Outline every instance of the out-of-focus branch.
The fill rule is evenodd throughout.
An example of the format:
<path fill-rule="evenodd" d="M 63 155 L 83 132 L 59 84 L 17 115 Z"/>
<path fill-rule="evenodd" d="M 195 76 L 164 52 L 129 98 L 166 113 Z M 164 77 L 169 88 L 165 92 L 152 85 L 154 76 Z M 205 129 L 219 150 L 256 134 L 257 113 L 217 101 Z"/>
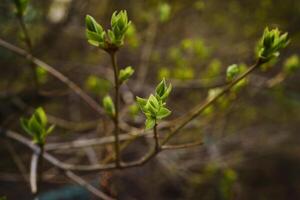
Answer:
<path fill-rule="evenodd" d="M 25 23 L 24 22 L 23 16 L 19 16 L 17 17 L 21 28 L 24 35 L 25 45 L 26 43 L 27 48 L 31 55 L 33 52 L 31 39 L 29 34 Z M 39 85 L 38 80 L 36 72 L 36 68 L 35 64 L 31 61 L 30 60 L 30 64 L 32 72 L 34 86 L 38 91 Z"/>
<path fill-rule="evenodd" d="M 68 177 L 73 181 L 78 184 L 84 187 L 93 194 L 100 198 L 100 199 L 109 200 L 113 200 L 113 198 L 107 195 L 96 188 L 77 175 L 69 169 L 67 168 L 72 168 L 73 165 L 65 164 L 58 160 L 47 152 L 43 152 L 43 158 L 56 167 L 62 170 L 63 170 L 67 177 Z M 0 136 L 4 135 L 5 136 L 9 138 L 19 142 L 28 147 L 32 150 L 34 155 L 38 155 L 41 150 L 38 146 L 32 143 L 31 141 L 15 132 L 8 130 L 7 130 L 0 128 Z M 33 163 L 37 163 L 38 159 L 34 158 Z M 115 168 L 112 166 L 108 166 L 105 168 Z M 32 171 L 36 171 L 33 166 Z M 32 177 L 32 179 L 37 179 L 34 177 Z"/>
<path fill-rule="evenodd" d="M 157 33 L 158 25 L 159 25 L 158 20 L 155 19 L 150 25 L 147 31 L 147 39 L 141 53 L 141 63 L 140 63 L 138 72 L 137 77 L 138 84 L 136 86 L 140 88 L 144 83 L 148 71 L 149 65 L 149 63 L 153 49 L 154 45 L 154 41 Z"/>
<path fill-rule="evenodd" d="M 203 141 L 201 140 L 198 141 L 190 143 L 183 144 L 173 145 L 166 145 L 162 146 L 162 149 L 164 150 L 168 150 L 183 149 L 195 147 L 201 145 L 203 145 Z"/>
<path fill-rule="evenodd" d="M 51 143 L 45 145 L 45 149 L 49 151 L 54 150 L 58 150 L 75 148 L 79 148 L 90 147 L 99 145 L 110 144 L 114 142 L 115 140 L 114 136 L 107 136 L 105 137 L 89 139 L 84 139 L 76 140 L 71 142 Z M 122 134 L 119 136 L 119 140 L 122 141 L 126 140 L 130 140 L 133 138 L 143 137 L 149 135 L 150 138 L 150 136 L 148 132 L 143 132 L 143 130 L 138 130 L 140 131 L 133 132 L 126 134 Z"/>
<path fill-rule="evenodd" d="M 20 48 L 11 44 L 0 38 L 0 46 L 9 50 L 19 55 L 24 57 L 28 60 L 41 67 L 65 84 L 73 91 L 79 96 L 94 110 L 100 115 L 103 116 L 104 112 L 97 102 L 84 92 L 80 87 L 54 68 L 41 60 L 31 55 L 31 54 Z"/>

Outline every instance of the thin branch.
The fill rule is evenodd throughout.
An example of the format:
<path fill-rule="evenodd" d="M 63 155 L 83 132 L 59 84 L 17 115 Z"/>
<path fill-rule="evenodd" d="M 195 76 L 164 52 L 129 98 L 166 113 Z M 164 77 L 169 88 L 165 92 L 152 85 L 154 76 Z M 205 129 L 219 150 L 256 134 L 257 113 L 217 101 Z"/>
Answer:
<path fill-rule="evenodd" d="M 114 82 L 115 92 L 114 96 L 115 98 L 114 102 L 115 106 L 115 110 L 114 123 L 115 127 L 114 134 L 115 140 L 114 144 L 116 159 L 116 166 L 120 166 L 120 153 L 119 134 L 120 130 L 119 125 L 119 103 L 120 99 L 119 88 L 120 84 L 119 83 L 119 71 L 116 59 L 116 52 L 114 51 L 108 54 L 110 54 L 110 55 L 113 68 L 114 72 Z"/>
<path fill-rule="evenodd" d="M 104 112 L 97 102 L 84 92 L 80 87 L 54 68 L 41 60 L 33 56 L 31 55 L 33 54 L 28 53 L 24 50 L 16 46 L 11 44 L 0 38 L 0 46 L 9 50 L 19 55 L 24 57 L 28 60 L 41 67 L 65 84 L 73 91 L 79 96 L 94 110 L 101 116 L 103 116 Z"/>
<path fill-rule="evenodd" d="M 157 19 L 153 19 L 155 20 L 150 24 L 148 31 L 147 29 L 147 39 L 141 53 L 141 62 L 139 67 L 137 76 L 137 80 L 139 84 L 136 85 L 138 89 L 141 89 L 141 86 L 144 84 L 146 76 L 148 72 L 149 66 L 149 62 L 154 46 L 155 36 L 156 38 L 158 26 L 159 24 Z"/>
<path fill-rule="evenodd" d="M 153 128 L 153 136 L 155 143 L 155 150 L 158 151 L 159 151 L 160 147 L 159 141 L 159 137 L 157 129 L 157 124 L 155 121 L 155 124 Z"/>
<path fill-rule="evenodd" d="M 164 150 L 168 150 L 183 149 L 195 147 L 201 145 L 203 145 L 203 141 L 201 140 L 199 141 L 198 141 L 190 143 L 185 144 L 173 145 L 165 145 L 161 147 Z"/>
<path fill-rule="evenodd" d="M 50 143 L 45 145 L 45 149 L 48 151 L 59 150 L 67 149 L 80 148 L 96 146 L 101 145 L 110 144 L 115 142 L 115 137 L 113 136 L 106 136 L 106 137 L 87 139 L 81 139 L 69 142 Z M 133 140 L 132 139 L 132 138 L 149 137 L 151 137 L 148 131 L 144 132 L 144 130 L 140 129 L 136 130 L 127 134 L 120 134 L 119 137 L 119 141 Z"/>
<path fill-rule="evenodd" d="M 26 25 L 24 22 L 24 20 L 23 16 L 18 15 L 17 18 L 24 36 L 25 43 L 30 54 L 33 54 L 33 51 L 31 39 L 28 32 Z M 33 80 L 34 87 L 38 90 L 39 86 L 38 79 L 35 69 L 36 71 L 36 67 L 34 63 L 30 61 L 31 68 L 32 72 Z"/>

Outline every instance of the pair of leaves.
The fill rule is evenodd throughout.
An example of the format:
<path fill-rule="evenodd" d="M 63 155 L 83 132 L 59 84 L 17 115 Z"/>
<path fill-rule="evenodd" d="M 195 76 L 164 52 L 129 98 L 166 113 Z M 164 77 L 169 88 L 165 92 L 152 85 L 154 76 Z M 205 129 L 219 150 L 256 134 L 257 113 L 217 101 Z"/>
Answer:
<path fill-rule="evenodd" d="M 125 69 L 121 69 L 119 73 L 119 83 L 121 84 L 127 80 L 133 75 L 134 71 L 134 69 L 130 66 L 126 67 Z"/>
<path fill-rule="evenodd" d="M 87 15 L 85 19 L 86 25 L 86 36 L 90 44 L 101 48 L 105 50 L 106 50 L 112 46 L 119 47 L 124 44 L 124 38 L 125 34 L 131 23 L 132 22 L 128 21 L 127 13 L 124 9 L 118 13 L 117 11 L 114 12 L 111 18 L 111 26 L 112 30 L 108 30 L 106 35 L 106 32 L 102 27 L 92 16 L 88 15 Z"/>
<path fill-rule="evenodd" d="M 170 115 L 171 111 L 167 108 L 166 107 L 166 102 L 165 102 L 170 93 L 172 88 L 171 83 L 168 87 L 164 78 L 157 86 L 155 91 L 155 95 L 151 94 L 148 99 L 137 97 L 137 103 L 139 106 L 141 110 L 145 115 L 146 116 L 146 120 L 145 125 L 146 125 L 146 129 L 150 129 L 154 127 L 158 120 L 160 120 Z"/>
<path fill-rule="evenodd" d="M 31 136 L 32 136 L 34 142 L 41 145 L 44 145 L 45 143 L 46 136 L 50 134 L 53 130 L 55 126 L 53 125 L 52 124 L 49 128 L 48 126 L 48 122 L 46 114 L 42 107 L 38 107 L 33 114 L 29 119 L 21 118 L 20 122 L 23 129 L 23 130 Z"/>
<path fill-rule="evenodd" d="M 275 58 L 279 56 L 279 51 L 287 46 L 289 42 L 288 35 L 288 33 L 281 34 L 281 33 L 277 28 L 275 29 L 269 30 L 268 26 L 264 31 L 263 35 L 258 47 L 258 57 L 264 61 L 265 62 L 269 61 L 270 59 Z"/>

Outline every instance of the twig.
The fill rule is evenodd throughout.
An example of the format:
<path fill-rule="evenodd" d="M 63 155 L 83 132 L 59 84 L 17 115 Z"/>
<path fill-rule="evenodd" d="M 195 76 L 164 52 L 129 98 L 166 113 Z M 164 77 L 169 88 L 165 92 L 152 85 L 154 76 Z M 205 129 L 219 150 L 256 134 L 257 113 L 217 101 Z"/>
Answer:
<path fill-rule="evenodd" d="M 70 142 L 50 143 L 45 145 L 45 149 L 48 151 L 57 150 L 67 149 L 78 148 L 90 147 L 100 145 L 109 144 L 114 142 L 115 140 L 114 136 L 106 136 L 106 137 L 87 139 L 83 139 L 77 140 Z M 141 137 L 145 137 L 146 136 L 150 137 L 151 136 L 147 133 L 149 132 L 141 132 L 144 130 L 139 130 L 127 134 L 123 134 L 119 135 L 119 141 L 130 140 L 133 138 Z"/>
<path fill-rule="evenodd" d="M 33 51 L 31 39 L 28 32 L 26 25 L 24 22 L 24 19 L 22 15 L 18 15 L 17 18 L 23 33 L 24 33 L 24 37 L 25 43 L 30 54 L 33 54 Z M 38 91 L 39 86 L 38 79 L 35 69 L 36 71 L 36 67 L 35 65 L 31 60 L 30 62 L 32 73 L 34 86 Z"/>
<path fill-rule="evenodd" d="M 155 143 L 155 151 L 159 151 L 160 147 L 159 141 L 159 137 L 157 129 L 157 124 L 155 121 L 155 124 L 153 128 L 153 136 Z"/>
<path fill-rule="evenodd" d="M 182 149 L 194 147 L 201 145 L 203 145 L 203 141 L 201 140 L 199 141 L 198 141 L 190 143 L 185 144 L 173 145 L 165 145 L 161 147 L 164 150 L 169 150 Z"/>
<path fill-rule="evenodd" d="M 29 53 L 22 49 L 7 42 L 0 38 L 0 46 L 5 48 L 19 55 L 24 57 L 28 60 L 41 67 L 58 79 L 65 84 L 73 91 L 79 96 L 94 110 L 101 116 L 105 115 L 103 110 L 95 100 L 94 100 L 88 95 L 77 85 L 68 78 L 51 66 L 39 59 L 33 56 Z"/>
<path fill-rule="evenodd" d="M 116 157 L 116 166 L 119 167 L 120 165 L 120 156 L 119 137 L 119 131 L 120 133 L 119 126 L 119 102 L 120 98 L 119 89 L 119 71 L 116 59 L 116 51 L 112 51 L 114 52 L 109 53 L 110 55 L 113 68 L 114 72 L 114 79 L 115 95 L 114 93 L 115 100 L 114 102 L 115 106 L 115 110 L 114 123 L 115 127 L 114 134 L 115 140 L 114 145 Z"/>
<path fill-rule="evenodd" d="M 143 85 L 148 71 L 149 65 L 149 60 L 150 60 L 154 45 L 155 38 L 157 33 L 158 23 L 159 25 L 158 20 L 154 19 L 154 20 L 149 27 L 149 28 L 147 31 L 147 39 L 145 43 L 143 50 L 142 48 L 141 59 L 141 63 L 140 63 L 138 72 L 137 77 L 137 82 L 140 83 L 136 85 L 138 89 L 140 89 L 142 85 Z"/>

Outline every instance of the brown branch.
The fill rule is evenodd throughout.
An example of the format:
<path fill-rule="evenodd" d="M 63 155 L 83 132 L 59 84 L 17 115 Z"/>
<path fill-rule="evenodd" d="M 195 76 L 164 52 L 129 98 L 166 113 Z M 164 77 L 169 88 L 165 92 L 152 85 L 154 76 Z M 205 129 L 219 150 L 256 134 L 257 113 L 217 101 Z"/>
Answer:
<path fill-rule="evenodd" d="M 148 72 L 149 66 L 149 61 L 151 57 L 152 52 L 154 47 L 154 42 L 157 34 L 158 24 L 159 26 L 158 20 L 154 19 L 154 20 L 150 25 L 147 31 L 147 37 L 146 41 L 141 53 L 141 62 L 139 68 L 138 67 L 137 82 L 140 83 L 136 85 L 138 89 L 139 89 L 143 88 L 141 86 L 144 84 L 146 76 Z"/>
<path fill-rule="evenodd" d="M 203 145 L 203 141 L 201 140 L 199 141 L 198 141 L 190 143 L 175 145 L 165 145 L 161 147 L 164 150 L 171 150 L 180 149 L 184 149 L 194 147 L 201 145 Z"/>
<path fill-rule="evenodd" d="M 113 117 L 114 125 L 114 134 L 115 140 L 114 144 L 116 159 L 115 158 L 116 166 L 119 167 L 120 165 L 120 153 L 119 134 L 120 130 L 119 125 L 119 106 L 120 96 L 119 89 L 120 85 L 119 80 L 119 69 L 117 64 L 116 55 L 116 51 L 112 51 L 110 54 L 112 64 L 114 73 L 114 84 L 115 92 L 114 96 L 115 116 Z"/>
<path fill-rule="evenodd" d="M 155 150 L 158 151 L 159 151 L 160 147 L 159 141 L 159 137 L 157 129 L 157 124 L 155 120 L 155 124 L 153 128 L 153 136 L 155 143 Z"/>
<path fill-rule="evenodd" d="M 18 47 L 11 44 L 0 38 L 0 46 L 5 48 L 19 55 L 24 57 L 28 60 L 41 67 L 44 69 L 59 80 L 65 84 L 73 91 L 79 96 L 94 110 L 101 116 L 103 116 L 104 112 L 97 102 L 84 92 L 80 87 L 54 68 L 41 60 L 31 55 L 31 54 L 24 50 Z"/>

